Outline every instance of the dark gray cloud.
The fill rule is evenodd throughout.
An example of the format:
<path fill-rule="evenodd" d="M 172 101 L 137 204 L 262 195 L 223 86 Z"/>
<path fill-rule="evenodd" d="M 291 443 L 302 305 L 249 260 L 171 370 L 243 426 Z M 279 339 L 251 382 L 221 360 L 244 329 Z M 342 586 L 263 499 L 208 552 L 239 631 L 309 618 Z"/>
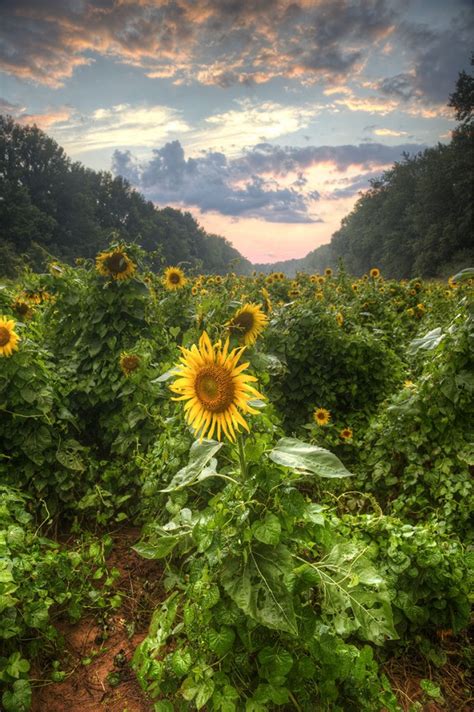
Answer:
<path fill-rule="evenodd" d="M 274 77 L 303 78 L 308 82 L 346 77 L 366 57 L 371 43 L 385 36 L 398 15 L 386 0 L 321 0 L 313 4 L 296 0 L 256 0 L 249 2 L 230 0 L 92 0 L 3 0 L 0 6 L 0 68 L 19 77 L 57 86 L 73 74 L 76 67 L 91 61 L 94 53 L 111 56 L 120 61 L 140 66 L 151 76 L 167 76 L 183 81 L 194 81 L 226 87 L 236 83 L 262 83 Z"/>
<path fill-rule="evenodd" d="M 468 69 L 473 46 L 474 28 L 474 7 L 472 1 L 468 7 L 453 18 L 449 26 L 441 29 L 435 29 L 426 24 L 422 25 L 401 23 L 397 32 L 398 36 L 412 56 L 412 71 L 381 79 L 376 86 L 383 94 L 407 100 L 417 100 L 424 103 L 446 104 L 449 96 L 453 91 L 458 74 L 462 69 Z"/>
<path fill-rule="evenodd" d="M 314 212 L 324 190 L 332 198 L 348 197 L 369 186 L 369 179 L 380 173 L 382 168 L 400 159 L 403 153 L 416 153 L 423 147 L 417 144 L 405 144 L 397 146 L 386 146 L 378 143 L 340 146 L 324 146 L 284 147 L 263 143 L 245 151 L 241 156 L 229 158 L 222 152 L 206 152 L 196 158 L 187 158 L 179 141 L 173 141 L 154 151 L 151 160 L 144 162 L 137 161 L 130 151 L 115 151 L 113 159 L 113 172 L 125 177 L 149 198 L 160 205 L 171 204 L 198 207 L 202 212 L 214 211 L 226 216 L 259 218 L 268 222 L 297 223 L 321 222 Z M 352 178 L 335 180 L 334 187 L 311 185 L 305 173 L 311 166 L 329 163 L 341 172 L 352 166 L 360 167 L 361 173 Z M 288 178 L 295 175 L 289 186 Z"/>

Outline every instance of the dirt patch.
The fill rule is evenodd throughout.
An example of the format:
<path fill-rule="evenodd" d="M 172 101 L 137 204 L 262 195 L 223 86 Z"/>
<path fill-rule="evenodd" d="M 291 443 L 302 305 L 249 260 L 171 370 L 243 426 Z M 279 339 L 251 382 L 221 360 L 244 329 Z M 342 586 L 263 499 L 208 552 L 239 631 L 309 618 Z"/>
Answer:
<path fill-rule="evenodd" d="M 102 620 L 96 617 L 85 617 L 75 624 L 60 622 L 58 627 L 65 640 L 65 649 L 61 656 L 62 669 L 68 674 L 63 682 L 38 684 L 34 689 L 31 712 L 151 712 L 153 707 L 140 688 L 130 664 L 135 648 L 146 636 L 151 615 L 158 602 L 164 598 L 161 582 L 163 573 L 161 563 L 140 558 L 130 547 L 139 539 L 139 529 L 127 529 L 114 536 L 114 546 L 108 561 L 108 566 L 117 568 L 120 572 L 116 587 L 123 597 L 123 604 L 114 614 Z M 38 680 L 47 676 L 46 671 L 37 670 L 35 676 Z"/>
<path fill-rule="evenodd" d="M 387 676 L 400 705 L 404 712 L 410 712 L 415 709 L 421 712 L 471 712 L 474 708 L 474 681 L 466 653 L 470 646 L 469 631 L 457 639 L 449 637 L 441 643 L 447 660 L 445 664 L 438 667 L 432 664 L 425 658 L 416 654 L 408 654 L 390 659 L 384 666 L 383 671 Z M 422 680 L 427 680 L 440 690 L 440 698 L 432 699 L 423 689 Z"/>

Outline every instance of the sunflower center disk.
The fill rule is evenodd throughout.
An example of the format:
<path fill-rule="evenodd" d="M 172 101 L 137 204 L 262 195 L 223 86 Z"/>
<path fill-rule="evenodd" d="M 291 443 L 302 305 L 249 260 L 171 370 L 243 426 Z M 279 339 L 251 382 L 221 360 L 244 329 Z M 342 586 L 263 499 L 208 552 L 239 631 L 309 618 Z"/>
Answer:
<path fill-rule="evenodd" d="M 10 331 L 5 327 L 0 327 L 0 347 L 2 347 L 8 344 L 10 340 L 11 336 Z"/>
<path fill-rule="evenodd" d="M 209 411 L 216 413 L 224 412 L 232 404 L 234 397 L 234 385 L 231 376 L 227 370 L 216 365 L 202 369 L 197 375 L 195 381 L 195 391 L 198 398 L 202 405 Z"/>
<path fill-rule="evenodd" d="M 117 274 L 125 271 L 127 267 L 127 262 L 123 254 L 119 253 L 116 253 L 107 258 L 106 263 L 107 267 L 111 273 Z"/>
<path fill-rule="evenodd" d="M 169 277 L 169 281 L 174 284 L 179 284 L 180 282 L 180 275 L 176 273 L 171 273 Z"/>
<path fill-rule="evenodd" d="M 244 312 L 238 315 L 233 319 L 231 329 L 232 332 L 238 334 L 245 334 L 249 332 L 253 327 L 254 323 L 254 315 L 250 312 Z"/>

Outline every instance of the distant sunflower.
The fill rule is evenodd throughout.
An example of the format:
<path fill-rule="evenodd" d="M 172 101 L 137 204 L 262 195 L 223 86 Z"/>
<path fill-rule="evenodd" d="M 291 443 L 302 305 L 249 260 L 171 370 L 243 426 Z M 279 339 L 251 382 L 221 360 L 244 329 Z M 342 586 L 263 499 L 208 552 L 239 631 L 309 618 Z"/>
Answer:
<path fill-rule="evenodd" d="M 268 319 L 267 315 L 262 310 L 259 304 L 251 303 L 245 303 L 236 313 L 227 324 L 232 335 L 238 336 L 240 340 L 245 346 L 252 345 L 267 325 Z"/>
<path fill-rule="evenodd" d="M 352 438 L 353 434 L 352 428 L 346 427 L 339 434 L 340 437 L 344 440 L 348 440 Z"/>
<path fill-rule="evenodd" d="M 141 361 L 140 357 L 136 354 L 124 352 L 122 352 L 120 356 L 119 364 L 123 374 L 127 377 L 131 375 L 135 371 L 139 368 Z"/>
<path fill-rule="evenodd" d="M 333 272 L 332 268 L 328 267 L 325 270 L 325 276 L 327 277 L 331 277 L 333 273 Z"/>
<path fill-rule="evenodd" d="M 330 413 L 327 409 L 323 408 L 317 408 L 313 414 L 313 418 L 317 425 L 322 426 L 327 425 L 329 422 L 331 417 Z"/>
<path fill-rule="evenodd" d="M 264 287 L 261 288 L 261 292 L 263 299 L 263 305 L 266 312 L 269 313 L 272 311 L 272 302 L 268 290 Z"/>
<path fill-rule="evenodd" d="M 316 299 L 321 300 L 323 300 L 324 296 L 324 293 L 320 290 L 316 290 L 315 295 L 314 295 Z"/>
<path fill-rule="evenodd" d="M 299 289 L 297 288 L 293 288 L 288 291 L 288 296 L 293 299 L 295 299 L 299 297 L 301 293 Z"/>
<path fill-rule="evenodd" d="M 171 291 L 177 290 L 182 288 L 187 284 L 187 279 L 184 273 L 180 268 L 176 267 L 169 267 L 164 271 L 163 281 L 165 288 Z"/>
<path fill-rule="evenodd" d="M 380 274 L 380 270 L 377 268 L 375 267 L 369 270 L 371 271 L 369 272 L 370 276 L 371 277 L 375 279 L 379 278 L 381 273 Z"/>
<path fill-rule="evenodd" d="M 340 312 L 339 311 L 336 315 L 336 321 L 339 326 L 342 326 L 344 322 L 344 318 L 342 313 Z"/>
<path fill-rule="evenodd" d="M 10 319 L 6 316 L 0 316 L 0 356 L 10 357 L 14 351 L 18 349 L 18 342 L 20 341 L 20 337 L 15 333 L 14 329 L 16 324 L 14 320 Z"/>
<path fill-rule="evenodd" d="M 121 248 L 103 252 L 98 255 L 96 259 L 96 268 L 100 275 L 111 278 L 118 281 L 124 281 L 130 279 L 136 270 L 136 265 L 127 255 L 125 251 Z"/>
<path fill-rule="evenodd" d="M 233 442 L 242 425 L 249 432 L 249 428 L 240 411 L 255 414 L 259 413 L 248 404 L 252 399 L 264 397 L 251 385 L 257 378 L 244 373 L 249 363 L 237 364 L 245 347 L 235 348 L 229 352 L 229 340 L 222 346 L 220 342 L 212 345 L 207 332 L 203 332 L 199 341 L 199 346 L 193 345 L 190 350 L 180 346 L 182 355 L 180 359 L 181 363 L 176 370 L 177 378 L 169 388 L 178 396 L 173 400 L 186 401 L 184 406 L 187 421 L 200 439 L 206 437 L 210 439 L 215 435 L 219 441 L 223 434 Z"/>
<path fill-rule="evenodd" d="M 13 302 L 11 306 L 12 309 L 20 319 L 28 319 L 32 317 L 33 311 L 31 304 L 25 300 L 22 299 L 18 296 Z"/>

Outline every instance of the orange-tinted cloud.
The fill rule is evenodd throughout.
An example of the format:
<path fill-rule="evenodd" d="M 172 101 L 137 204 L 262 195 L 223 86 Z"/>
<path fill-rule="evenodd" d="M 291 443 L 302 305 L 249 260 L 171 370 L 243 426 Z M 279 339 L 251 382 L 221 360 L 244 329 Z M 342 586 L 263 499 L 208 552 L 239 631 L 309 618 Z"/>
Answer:
<path fill-rule="evenodd" d="M 300 2 L 292 0 L 255 0 L 251 3 L 226 0 L 85 0 L 81 2 L 50 0 L 39 3 L 35 0 L 3 0 L 2 9 L 0 69 L 21 78 L 57 87 L 70 77 L 77 67 L 91 62 L 94 54 L 106 55 L 140 67 L 151 77 L 173 77 L 176 82 L 197 81 L 225 86 L 231 83 L 261 83 L 276 77 L 302 77 L 307 81 L 329 80 L 357 70 L 369 42 L 376 43 L 392 32 L 395 13 L 385 0 L 361 0 L 356 4 L 348 0 L 320 0 L 316 2 Z"/>

